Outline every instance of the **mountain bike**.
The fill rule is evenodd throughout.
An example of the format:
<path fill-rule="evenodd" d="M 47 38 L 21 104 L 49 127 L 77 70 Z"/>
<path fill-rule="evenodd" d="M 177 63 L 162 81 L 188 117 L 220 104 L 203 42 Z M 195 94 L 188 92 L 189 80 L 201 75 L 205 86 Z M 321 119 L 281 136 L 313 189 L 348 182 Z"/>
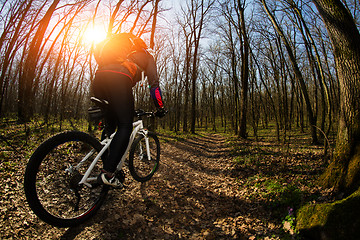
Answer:
<path fill-rule="evenodd" d="M 110 188 L 108 185 L 99 184 L 97 179 L 102 167 L 102 161 L 107 155 L 108 149 L 115 133 L 107 136 L 100 142 L 94 137 L 84 132 L 78 131 L 68 131 L 57 134 L 45 141 L 38 147 L 30 158 L 26 168 L 24 180 L 24 188 L 27 201 L 30 207 L 37 216 L 48 224 L 59 227 L 69 227 L 78 225 L 92 217 L 104 202 L 106 196 Z M 128 168 L 133 178 L 140 182 L 148 181 L 158 169 L 160 157 L 160 144 L 156 134 L 144 128 L 142 117 L 155 117 L 155 113 L 138 110 L 135 114 L 138 120 L 133 123 L 133 128 L 127 148 L 118 165 L 115 173 L 119 178 L 124 177 L 122 169 L 128 154 Z M 92 98 L 97 105 L 97 110 L 102 118 L 107 105 L 106 101 Z"/>

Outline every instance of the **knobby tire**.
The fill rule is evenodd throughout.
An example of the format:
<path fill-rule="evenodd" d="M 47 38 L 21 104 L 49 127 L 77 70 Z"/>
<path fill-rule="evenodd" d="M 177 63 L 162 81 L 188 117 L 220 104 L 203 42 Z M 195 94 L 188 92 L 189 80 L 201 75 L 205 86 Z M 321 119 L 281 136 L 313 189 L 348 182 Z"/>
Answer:
<path fill-rule="evenodd" d="M 152 132 L 148 132 L 147 136 L 149 140 L 151 158 L 149 162 L 147 155 L 145 144 L 145 137 L 143 134 L 139 134 L 135 139 L 131 147 L 129 155 L 129 168 L 130 172 L 134 179 L 140 182 L 145 182 L 151 179 L 154 174 L 157 170 L 159 166 L 160 156 L 160 144 L 156 134 Z"/>
<path fill-rule="evenodd" d="M 77 131 L 70 131 L 58 134 L 50 138 L 41 144 L 34 152 L 29 161 L 25 172 L 24 183 L 24 187 L 26 198 L 30 207 L 37 216 L 48 224 L 59 227 L 72 227 L 80 224 L 92 217 L 99 209 L 106 197 L 109 187 L 107 186 L 94 184 L 92 188 L 85 186 L 79 186 L 78 183 L 94 158 L 103 146 L 93 137 L 86 133 Z M 70 174 L 69 171 L 64 171 L 71 166 L 76 166 L 80 161 L 92 148 L 96 151 L 87 162 L 77 170 Z M 90 175 L 95 178 L 102 166 L 102 162 L 100 159 Z"/>

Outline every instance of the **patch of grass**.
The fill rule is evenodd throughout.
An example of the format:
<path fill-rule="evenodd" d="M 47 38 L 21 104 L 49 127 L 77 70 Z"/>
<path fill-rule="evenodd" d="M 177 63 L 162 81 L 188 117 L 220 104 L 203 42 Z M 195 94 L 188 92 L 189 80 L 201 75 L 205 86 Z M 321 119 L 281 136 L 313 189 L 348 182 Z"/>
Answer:
<path fill-rule="evenodd" d="M 156 133 L 158 133 L 163 141 L 167 142 L 174 141 L 184 141 L 190 136 L 189 134 L 180 132 L 176 133 L 171 131 L 166 131 L 168 130 L 160 129 L 162 130 L 157 130 Z"/>
<path fill-rule="evenodd" d="M 264 177 L 260 174 L 255 174 L 257 175 L 254 175 L 250 177 L 248 177 L 246 183 L 249 184 L 255 184 L 253 183 L 258 181 L 258 180 L 263 178 Z"/>
<path fill-rule="evenodd" d="M 235 158 L 234 159 L 234 163 L 240 166 L 241 167 L 249 167 L 254 166 L 258 167 L 262 165 L 261 161 L 260 160 L 260 155 L 258 154 L 248 154 L 244 156 L 238 156 Z"/>
<path fill-rule="evenodd" d="M 263 176 L 261 173 L 248 177 L 245 182 L 244 187 L 250 189 L 249 194 L 249 199 L 253 201 L 260 201 L 264 202 L 264 206 L 271 211 L 273 216 L 280 220 L 286 215 L 289 209 L 296 209 L 300 207 L 306 194 L 306 193 L 299 188 L 296 184 L 292 183 L 288 183 L 285 178 Z"/>
<path fill-rule="evenodd" d="M 268 204 L 270 208 L 274 210 L 275 215 L 280 215 L 278 216 L 284 215 L 289 208 L 295 209 L 299 208 L 302 202 L 303 197 L 304 193 L 294 184 L 287 184 L 280 180 L 274 179 L 269 179 L 259 184 L 259 188 L 266 190 L 262 192 L 262 197 L 268 200 Z"/>
<path fill-rule="evenodd" d="M 190 138 L 195 137 L 204 137 L 206 136 L 205 132 L 199 131 L 194 134 L 190 133 L 186 133 L 179 131 L 180 132 L 175 132 L 168 130 L 163 129 L 161 128 L 162 129 L 157 129 L 155 132 L 160 136 L 163 141 L 168 142 L 173 141 L 177 141 L 181 142 L 185 141 Z"/>

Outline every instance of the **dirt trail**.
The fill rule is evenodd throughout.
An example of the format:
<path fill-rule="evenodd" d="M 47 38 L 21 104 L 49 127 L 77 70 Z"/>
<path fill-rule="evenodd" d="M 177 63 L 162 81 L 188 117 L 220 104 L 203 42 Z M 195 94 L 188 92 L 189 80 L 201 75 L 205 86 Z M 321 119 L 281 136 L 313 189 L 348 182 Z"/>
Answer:
<path fill-rule="evenodd" d="M 12 204 L 13 208 L 6 211 L 6 216 L 1 219 L 2 223 L 0 238 L 47 239 L 253 239 L 257 238 L 266 239 L 278 239 L 277 235 L 281 226 L 271 220 L 270 216 L 260 203 L 250 199 L 247 195 L 247 191 L 243 185 L 243 180 L 232 177 L 233 163 L 224 137 L 214 134 L 203 134 L 181 140 L 177 140 L 166 137 L 161 137 L 161 166 L 153 179 L 146 183 L 142 184 L 135 182 L 127 171 L 126 189 L 111 191 L 106 202 L 93 219 L 78 227 L 66 229 L 61 229 L 50 226 L 38 220 L 25 203 L 21 181 L 24 165 L 20 166 L 21 170 L 17 174 L 19 182 L 13 186 L 21 198 L 12 197 L 4 198 L 5 204 Z"/>

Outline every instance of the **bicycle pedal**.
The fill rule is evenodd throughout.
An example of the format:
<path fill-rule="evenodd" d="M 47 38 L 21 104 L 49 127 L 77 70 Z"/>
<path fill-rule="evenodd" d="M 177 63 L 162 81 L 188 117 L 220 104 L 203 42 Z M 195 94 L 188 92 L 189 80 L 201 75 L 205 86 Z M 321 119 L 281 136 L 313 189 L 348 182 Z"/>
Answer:
<path fill-rule="evenodd" d="M 100 186 L 101 185 L 103 185 L 97 182 L 94 183 L 91 184 L 91 189 L 94 189 Z"/>
<path fill-rule="evenodd" d="M 125 172 L 124 174 L 123 170 L 119 170 L 121 171 L 117 171 L 115 174 L 116 178 L 122 183 L 124 183 L 125 179 Z"/>

